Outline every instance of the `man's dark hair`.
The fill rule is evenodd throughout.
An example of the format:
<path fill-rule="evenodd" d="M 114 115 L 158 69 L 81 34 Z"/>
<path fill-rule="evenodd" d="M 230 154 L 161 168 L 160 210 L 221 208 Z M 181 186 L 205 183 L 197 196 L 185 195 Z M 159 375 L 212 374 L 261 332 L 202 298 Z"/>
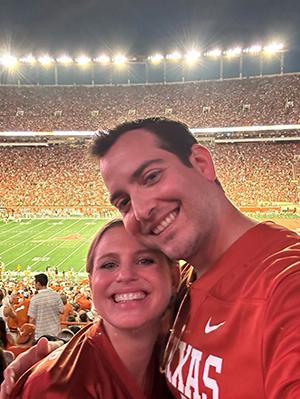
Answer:
<path fill-rule="evenodd" d="M 35 280 L 36 283 L 40 283 L 43 286 L 47 286 L 48 282 L 48 278 L 46 274 L 42 273 L 38 274 L 34 276 Z"/>
<path fill-rule="evenodd" d="M 127 132 L 132 130 L 143 129 L 155 135 L 158 140 L 158 146 L 163 149 L 176 155 L 186 166 L 191 167 L 191 164 L 189 160 L 191 153 L 191 147 L 198 142 L 189 130 L 187 125 L 181 122 L 169 119 L 157 117 L 151 117 L 153 118 L 140 119 L 133 121 L 123 123 L 106 132 L 103 131 L 98 133 L 95 139 L 91 149 L 92 154 L 100 158 L 104 156 L 118 139 Z"/>

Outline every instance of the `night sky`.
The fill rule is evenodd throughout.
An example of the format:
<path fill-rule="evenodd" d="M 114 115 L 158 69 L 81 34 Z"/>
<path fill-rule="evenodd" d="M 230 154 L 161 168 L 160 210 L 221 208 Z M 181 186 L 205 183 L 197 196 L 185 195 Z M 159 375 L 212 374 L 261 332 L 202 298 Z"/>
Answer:
<path fill-rule="evenodd" d="M 249 1 L 239 0 L 154 0 L 150 1 L 126 0 L 0 0 L 0 50 L 6 51 L 10 48 L 18 55 L 30 52 L 36 53 L 47 50 L 54 55 L 66 50 L 72 56 L 84 51 L 92 55 L 101 51 L 112 52 L 122 50 L 131 55 L 147 55 L 155 51 L 169 52 L 175 49 L 183 50 L 193 44 L 199 48 L 228 47 L 239 45 L 245 46 L 260 42 L 264 43 L 274 40 L 281 40 L 289 47 L 300 45 L 300 0 L 255 0 Z"/>

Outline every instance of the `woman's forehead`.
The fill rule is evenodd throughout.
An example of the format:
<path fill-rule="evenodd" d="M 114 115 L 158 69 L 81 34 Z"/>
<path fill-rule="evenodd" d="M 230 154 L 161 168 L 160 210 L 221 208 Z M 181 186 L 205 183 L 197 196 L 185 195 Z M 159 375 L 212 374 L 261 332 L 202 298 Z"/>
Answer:
<path fill-rule="evenodd" d="M 116 225 L 118 226 L 113 226 L 104 232 L 98 243 L 97 247 L 101 250 L 107 247 L 116 248 L 120 247 L 120 250 L 123 250 L 128 247 L 133 248 L 137 250 L 148 250 L 144 245 L 139 242 L 136 238 L 125 230 L 124 226 L 120 225 Z"/>

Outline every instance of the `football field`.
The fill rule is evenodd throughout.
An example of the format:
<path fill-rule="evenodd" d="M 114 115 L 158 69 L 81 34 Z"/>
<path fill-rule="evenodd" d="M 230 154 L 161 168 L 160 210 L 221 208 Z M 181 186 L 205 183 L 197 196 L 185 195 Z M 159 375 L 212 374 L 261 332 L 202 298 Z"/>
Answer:
<path fill-rule="evenodd" d="M 6 270 L 17 271 L 25 271 L 29 265 L 32 271 L 44 271 L 49 267 L 56 268 L 61 272 L 73 269 L 75 271 L 85 271 L 85 261 L 88 248 L 91 241 L 95 233 L 105 221 L 98 219 L 59 219 L 24 219 L 18 222 L 10 221 L 8 223 L 0 222 L 0 262 L 3 262 Z"/>
<path fill-rule="evenodd" d="M 55 219 L 24 219 L 21 221 L 10 221 L 7 223 L 0 221 L 0 263 L 4 263 L 6 270 L 24 272 L 29 265 L 32 272 L 39 271 L 46 271 L 47 267 L 56 268 L 59 272 L 68 271 L 72 269 L 76 272 L 84 272 L 87 251 L 90 243 L 96 232 L 105 221 L 102 219 L 71 218 L 67 219 L 53 218 Z M 272 219 L 278 223 L 295 231 L 300 233 L 300 218 L 285 219 L 267 218 Z"/>

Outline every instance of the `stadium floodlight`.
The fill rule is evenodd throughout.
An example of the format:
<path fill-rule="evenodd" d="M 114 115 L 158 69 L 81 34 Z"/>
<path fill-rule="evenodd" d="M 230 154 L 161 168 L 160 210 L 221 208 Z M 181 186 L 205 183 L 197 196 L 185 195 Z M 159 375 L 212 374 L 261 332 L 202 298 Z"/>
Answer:
<path fill-rule="evenodd" d="M 45 66 L 47 66 L 54 62 L 54 59 L 48 55 L 44 55 L 39 57 L 38 58 L 39 63 Z"/>
<path fill-rule="evenodd" d="M 73 61 L 74 60 L 70 57 L 66 55 L 63 55 L 59 57 L 56 60 L 58 63 L 65 64 L 67 65 L 72 63 Z"/>
<path fill-rule="evenodd" d="M 25 56 L 20 58 L 19 61 L 23 63 L 31 64 L 35 64 L 36 62 L 36 58 L 31 54 Z"/>
<path fill-rule="evenodd" d="M 266 46 L 265 46 L 263 50 L 267 53 L 271 54 L 274 53 L 281 51 L 283 48 L 284 47 L 282 43 L 275 43 L 275 42 L 270 44 Z"/>
<path fill-rule="evenodd" d="M 209 57 L 220 57 L 222 55 L 222 51 L 219 49 L 218 48 L 211 50 L 207 51 L 205 55 Z"/>
<path fill-rule="evenodd" d="M 225 51 L 225 54 L 229 57 L 234 57 L 238 56 L 242 53 L 242 49 L 239 47 L 234 47 L 236 48 L 231 48 Z"/>
<path fill-rule="evenodd" d="M 125 64 L 127 60 L 126 56 L 125 56 L 121 54 L 117 54 L 113 57 L 113 61 L 115 64 L 120 66 Z"/>
<path fill-rule="evenodd" d="M 182 55 L 177 51 L 175 51 L 171 53 L 166 55 L 166 59 L 172 61 L 177 61 L 181 59 L 182 57 Z"/>
<path fill-rule="evenodd" d="M 88 65 L 91 61 L 91 59 L 85 55 L 81 55 L 75 59 L 76 63 L 77 63 L 82 66 L 84 66 Z"/>
<path fill-rule="evenodd" d="M 153 63 L 155 64 L 159 64 L 164 58 L 165 57 L 161 54 L 157 53 L 156 54 L 149 56 L 148 59 L 149 60 Z"/>
<path fill-rule="evenodd" d="M 110 57 L 104 54 L 103 54 L 101 55 L 100 55 L 94 59 L 95 62 L 103 64 L 107 64 L 110 63 Z"/>
<path fill-rule="evenodd" d="M 196 62 L 200 57 L 200 52 L 196 50 L 189 50 L 185 55 L 185 59 L 187 63 L 192 64 Z"/>
<path fill-rule="evenodd" d="M 242 51 L 245 53 L 253 54 L 257 54 L 261 52 L 262 48 L 262 46 L 258 44 L 254 45 L 250 46 L 252 47 L 246 48 Z"/>
<path fill-rule="evenodd" d="M 7 68 L 9 68 L 13 69 L 17 64 L 17 59 L 16 57 L 9 54 L 5 54 L 1 56 L 0 57 L 0 64 Z"/>

